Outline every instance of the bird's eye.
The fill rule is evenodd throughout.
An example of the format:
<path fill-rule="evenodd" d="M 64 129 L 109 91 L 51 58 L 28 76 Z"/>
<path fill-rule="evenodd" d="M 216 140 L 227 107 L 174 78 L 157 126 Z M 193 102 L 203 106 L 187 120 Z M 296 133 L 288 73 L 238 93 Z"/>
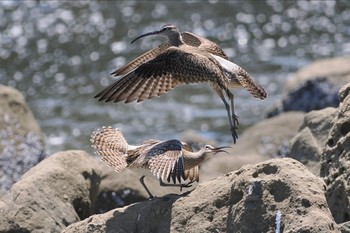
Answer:
<path fill-rule="evenodd" d="M 212 148 L 208 145 L 205 145 L 205 149 L 210 149 Z"/>

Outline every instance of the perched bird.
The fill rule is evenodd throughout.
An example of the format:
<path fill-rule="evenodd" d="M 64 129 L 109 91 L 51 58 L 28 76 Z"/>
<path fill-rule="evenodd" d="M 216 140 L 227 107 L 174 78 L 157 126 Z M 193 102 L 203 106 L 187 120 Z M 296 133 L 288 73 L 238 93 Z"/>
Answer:
<path fill-rule="evenodd" d="M 220 152 L 227 152 L 222 149 L 230 147 L 215 147 L 208 145 L 204 146 L 198 152 L 193 152 L 190 146 L 184 143 L 174 139 L 165 141 L 153 140 L 149 140 L 138 146 L 133 146 L 128 144 L 120 130 L 109 126 L 100 128 L 92 134 L 90 140 L 94 149 L 96 149 L 96 154 L 102 156 L 102 160 L 106 162 L 109 166 L 114 167 L 116 172 L 120 172 L 126 168 L 145 168 L 150 170 L 160 181 L 160 186 L 168 186 L 189 187 L 192 182 L 199 181 L 199 165 L 211 155 Z M 153 196 L 143 181 L 144 176 L 140 178 L 140 182 L 151 197 Z M 174 184 L 165 183 L 163 182 L 171 182 Z M 188 181 L 188 183 L 182 183 Z"/>
<path fill-rule="evenodd" d="M 203 82 L 208 82 L 224 103 L 228 116 L 234 143 L 238 137 L 236 131 L 236 127 L 238 124 L 238 119 L 234 111 L 234 96 L 228 88 L 245 87 L 255 98 L 264 99 L 267 97 L 267 93 L 261 86 L 257 85 L 245 70 L 236 64 L 229 61 L 226 55 L 218 45 L 209 40 L 188 32 L 180 33 L 175 25 L 168 24 L 163 26 L 160 30 L 144 34 L 134 39 L 133 42 L 140 38 L 151 35 L 160 35 L 169 39 L 164 43 L 140 56 L 111 74 L 121 77 L 107 87 L 95 96 L 100 101 L 112 101 L 117 102 L 124 101 L 127 103 L 134 101 L 140 102 L 146 99 L 150 99 L 163 94 L 178 86 L 185 84 Z M 230 103 L 226 100 L 225 95 L 229 99 Z"/>

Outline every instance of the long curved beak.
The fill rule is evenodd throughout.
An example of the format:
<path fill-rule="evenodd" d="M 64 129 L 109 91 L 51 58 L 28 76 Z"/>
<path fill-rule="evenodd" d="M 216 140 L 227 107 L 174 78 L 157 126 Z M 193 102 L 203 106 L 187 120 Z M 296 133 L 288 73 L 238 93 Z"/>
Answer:
<path fill-rule="evenodd" d="M 220 152 L 224 152 L 228 154 L 229 154 L 226 150 L 222 150 L 226 148 L 232 148 L 229 146 L 223 146 L 221 147 L 217 147 L 213 149 L 213 152 L 217 153 Z"/>
<path fill-rule="evenodd" d="M 129 43 L 131 43 L 131 44 L 135 42 L 137 40 L 143 37 L 150 36 L 151 35 L 155 35 L 159 33 L 159 31 L 154 31 L 152 32 L 146 33 L 141 35 L 137 37 Z"/>

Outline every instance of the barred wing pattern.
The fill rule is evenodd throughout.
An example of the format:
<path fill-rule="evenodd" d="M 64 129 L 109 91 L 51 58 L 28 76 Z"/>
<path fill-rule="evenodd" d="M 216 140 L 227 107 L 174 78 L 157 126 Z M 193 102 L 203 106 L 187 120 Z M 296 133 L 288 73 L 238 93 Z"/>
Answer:
<path fill-rule="evenodd" d="M 90 140 L 92 144 L 92 147 L 96 150 L 95 154 L 102 156 L 101 160 L 107 162 L 108 166 L 114 167 L 116 172 L 119 172 L 123 170 L 127 167 L 127 151 L 128 145 L 125 139 L 119 129 L 115 129 L 109 126 L 110 127 L 103 127 L 92 133 Z"/>

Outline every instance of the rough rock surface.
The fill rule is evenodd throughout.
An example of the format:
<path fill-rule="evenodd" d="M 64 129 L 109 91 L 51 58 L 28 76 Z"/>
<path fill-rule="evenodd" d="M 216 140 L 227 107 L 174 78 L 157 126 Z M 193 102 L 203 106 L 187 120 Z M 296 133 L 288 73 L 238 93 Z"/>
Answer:
<path fill-rule="evenodd" d="M 8 193 L 4 195 L 0 202 L 0 232 L 60 232 L 67 226 L 73 223 L 84 219 L 93 213 L 94 205 L 100 180 L 100 168 L 98 164 L 90 155 L 83 151 L 68 151 L 55 154 L 44 160 L 24 174 L 20 181 L 14 184 Z"/>
<path fill-rule="evenodd" d="M 287 156 L 297 160 L 301 162 L 308 167 L 311 172 L 316 175 L 320 175 L 321 158 L 323 149 L 325 146 L 328 139 L 328 135 L 330 130 L 333 125 L 332 122 L 336 114 L 336 109 L 331 107 L 320 110 L 312 111 L 306 114 L 303 122 L 299 129 L 299 132 L 291 139 L 290 144 L 290 154 Z"/>
<path fill-rule="evenodd" d="M 289 112 L 261 122 L 245 130 L 235 145 L 231 145 L 230 155 L 223 153 L 218 154 L 209 159 L 201 166 L 200 175 L 200 182 L 206 181 L 231 171 L 238 169 L 243 165 L 257 163 L 271 158 L 288 154 L 289 148 L 289 141 L 297 132 L 297 130 L 302 123 L 303 118 L 305 114 L 298 112 Z M 139 182 L 139 178 L 144 174 L 145 170 L 126 170 L 117 174 L 112 168 L 106 167 L 106 163 L 102 163 L 104 167 L 98 196 L 96 213 L 102 213 L 115 208 L 120 207 L 149 198 L 147 194 Z M 159 181 L 149 172 L 145 180 L 148 187 L 155 196 L 162 196 L 171 193 L 181 194 L 178 188 L 165 187 L 159 188 Z M 192 139 L 191 144 L 195 146 L 207 144 L 215 145 L 218 143 L 206 141 L 206 139 L 195 136 L 193 132 L 188 132 L 183 135 L 183 140 L 188 142 L 188 138 Z M 194 182 L 193 187 L 198 184 Z M 182 189 L 185 192 L 189 189 Z"/>
<path fill-rule="evenodd" d="M 173 232 L 274 232 L 279 225 L 281 232 L 339 232 L 338 227 L 335 223 L 328 208 L 325 196 L 325 185 L 323 181 L 311 173 L 298 161 L 288 158 L 270 160 L 254 165 L 247 165 L 236 171 L 198 185 L 194 190 L 187 195 L 180 196 L 172 194 L 113 210 L 101 215 L 94 215 L 84 220 L 69 226 L 63 232 L 68 233 L 85 232 Z M 281 214 L 280 221 L 276 224 L 277 213 Z"/>
<path fill-rule="evenodd" d="M 208 160 L 201 166 L 200 175 L 200 180 L 204 181 L 215 178 L 217 176 L 237 169 L 246 164 L 251 164 L 259 162 L 275 157 L 281 157 L 289 154 L 289 142 L 295 135 L 303 120 L 305 113 L 299 112 L 289 112 L 260 122 L 246 129 L 239 138 L 236 144 L 231 145 L 232 150 L 227 150 L 231 154 L 220 153 L 214 156 L 209 160 Z"/>
<path fill-rule="evenodd" d="M 261 122 L 245 130 L 236 145 L 231 145 L 233 150 L 228 150 L 231 154 L 220 153 L 205 161 L 200 170 L 200 182 L 206 181 L 231 171 L 238 169 L 244 165 L 263 161 L 274 157 L 288 154 L 290 139 L 296 134 L 304 116 L 304 113 L 294 112 L 290 112 Z M 95 212 L 101 213 L 139 201 L 146 200 L 148 196 L 138 179 L 146 172 L 143 169 L 139 170 L 132 169 L 117 173 L 112 168 L 106 167 L 105 163 L 101 162 L 104 167 Z M 146 173 L 146 183 L 148 187 L 155 196 L 162 196 L 171 193 L 180 194 L 189 190 L 184 188 L 181 193 L 180 188 L 167 187 L 159 188 L 159 181 L 150 173 Z M 202 137 L 196 136 L 194 132 L 188 131 L 182 135 L 182 140 L 188 142 L 195 147 L 202 146 L 206 144 L 217 145 L 217 142 L 209 141 Z M 193 183 L 194 188 L 198 183 Z"/>
<path fill-rule="evenodd" d="M 336 117 L 334 120 L 334 124 L 330 131 L 330 132 L 326 146 L 322 155 L 321 176 L 324 177 L 327 185 L 327 198 L 329 206 L 337 223 L 341 223 L 350 221 L 350 142 L 350 83 L 349 83 L 341 89 L 339 94 L 341 103 L 336 113 Z"/>
<path fill-rule="evenodd" d="M 22 94 L 18 91 L 10 87 L 0 85 L 0 194 L 10 189 L 11 185 L 17 181 L 21 176 L 23 174 L 45 157 L 44 148 L 44 137 L 37 123 Z"/>

